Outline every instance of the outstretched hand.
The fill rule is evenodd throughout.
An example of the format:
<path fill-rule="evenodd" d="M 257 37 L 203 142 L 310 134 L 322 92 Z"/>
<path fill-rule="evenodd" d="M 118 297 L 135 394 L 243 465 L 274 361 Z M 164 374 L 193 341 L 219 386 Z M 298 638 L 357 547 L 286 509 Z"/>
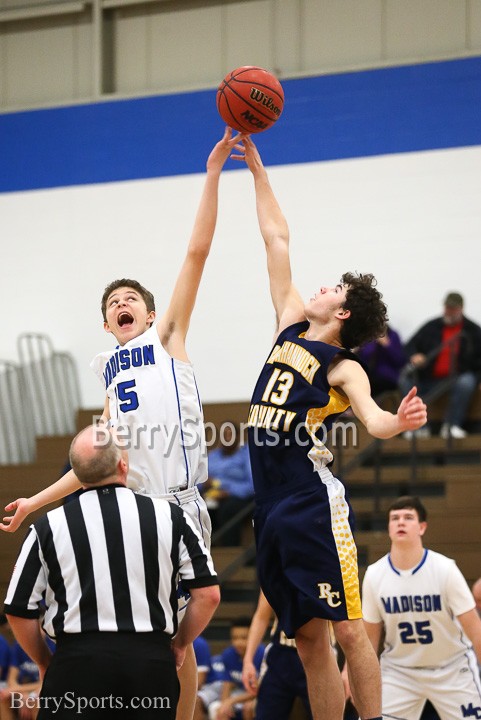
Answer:
<path fill-rule="evenodd" d="M 209 156 L 207 162 L 207 170 L 214 171 L 216 170 L 220 172 L 225 162 L 229 157 L 235 147 L 239 147 L 240 142 L 244 140 L 247 136 L 241 133 L 236 134 L 233 138 L 232 134 L 232 130 L 230 127 L 226 127 L 223 137 L 214 147 Z"/>
<path fill-rule="evenodd" d="M 11 502 L 5 506 L 5 512 L 14 512 L 14 514 L 9 516 L 5 516 L 2 523 L 0 523 L 0 530 L 7 532 L 15 532 L 31 511 L 29 500 L 28 498 L 20 498 Z"/>
<path fill-rule="evenodd" d="M 263 168 L 263 163 L 261 157 L 257 148 L 250 136 L 244 134 L 241 138 L 241 142 L 235 144 L 234 149 L 238 152 L 231 154 L 231 159 L 243 162 L 246 162 L 248 167 L 254 175 Z"/>
<path fill-rule="evenodd" d="M 399 432 L 410 430 L 416 430 L 423 426 L 427 421 L 427 409 L 426 405 L 423 401 L 417 394 L 417 388 L 413 387 L 400 403 L 397 413 L 398 420 L 400 425 Z"/>

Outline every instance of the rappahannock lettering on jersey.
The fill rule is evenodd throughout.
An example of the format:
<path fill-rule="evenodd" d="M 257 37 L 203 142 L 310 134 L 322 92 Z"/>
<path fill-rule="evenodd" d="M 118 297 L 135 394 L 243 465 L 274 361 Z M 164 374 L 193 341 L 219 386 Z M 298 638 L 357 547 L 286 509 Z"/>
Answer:
<path fill-rule="evenodd" d="M 282 346 L 276 345 L 273 349 L 270 356 L 267 361 L 267 364 L 272 364 L 275 362 L 283 363 L 291 367 L 298 372 L 312 385 L 316 373 L 320 367 L 320 362 L 307 350 L 298 344 L 285 340 Z"/>

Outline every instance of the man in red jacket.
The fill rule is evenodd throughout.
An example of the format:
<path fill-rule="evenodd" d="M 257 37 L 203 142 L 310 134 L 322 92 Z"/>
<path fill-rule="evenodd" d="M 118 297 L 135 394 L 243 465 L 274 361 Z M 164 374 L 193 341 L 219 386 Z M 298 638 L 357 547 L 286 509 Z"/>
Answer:
<path fill-rule="evenodd" d="M 462 295 L 457 292 L 449 292 L 444 301 L 444 312 L 442 316 L 429 321 L 420 328 L 405 346 L 411 364 L 416 371 L 408 376 L 400 383 L 401 391 L 405 394 L 415 382 L 421 395 L 429 392 L 445 380 L 452 378 L 452 383 L 449 389 L 449 399 L 440 435 L 446 438 L 450 435 L 455 438 L 464 438 L 467 433 L 463 427 L 472 397 L 481 379 L 481 327 L 463 315 L 464 302 Z"/>

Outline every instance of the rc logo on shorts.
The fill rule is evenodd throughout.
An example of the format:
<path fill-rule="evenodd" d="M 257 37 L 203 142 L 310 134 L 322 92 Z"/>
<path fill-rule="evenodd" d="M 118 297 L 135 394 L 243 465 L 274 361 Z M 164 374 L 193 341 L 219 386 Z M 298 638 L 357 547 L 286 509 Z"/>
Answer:
<path fill-rule="evenodd" d="M 329 606 L 333 608 L 338 607 L 341 603 L 340 596 L 340 592 L 332 590 L 331 584 L 327 583 L 318 583 L 319 591 L 319 598 L 326 600 Z"/>
<path fill-rule="evenodd" d="M 474 707 L 472 702 L 467 707 L 463 705 L 461 706 L 463 717 L 468 718 L 477 718 L 477 719 L 481 718 L 481 707 Z"/>

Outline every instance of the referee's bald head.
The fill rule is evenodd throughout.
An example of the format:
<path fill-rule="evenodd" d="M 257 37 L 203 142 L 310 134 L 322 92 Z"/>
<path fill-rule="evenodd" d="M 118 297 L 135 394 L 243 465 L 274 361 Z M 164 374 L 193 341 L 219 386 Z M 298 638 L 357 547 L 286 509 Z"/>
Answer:
<path fill-rule="evenodd" d="M 75 474 L 82 485 L 92 485 L 111 480 L 112 482 L 125 481 L 128 468 L 127 453 L 120 448 L 113 433 L 103 425 L 92 425 L 79 432 L 73 440 L 70 447 L 69 460 Z"/>

